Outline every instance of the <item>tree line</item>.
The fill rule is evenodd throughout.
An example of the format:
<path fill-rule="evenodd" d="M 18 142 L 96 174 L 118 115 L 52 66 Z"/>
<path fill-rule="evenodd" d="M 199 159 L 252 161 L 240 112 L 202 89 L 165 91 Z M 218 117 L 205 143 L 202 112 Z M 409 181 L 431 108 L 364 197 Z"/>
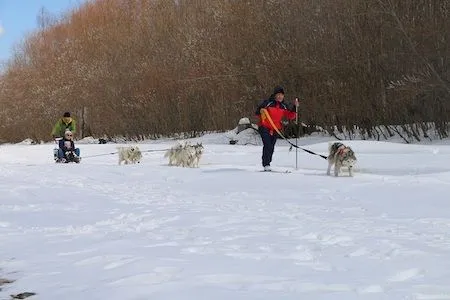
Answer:
<path fill-rule="evenodd" d="M 17 141 L 27 138 L 49 141 L 51 127 L 64 111 L 71 111 L 79 121 L 83 136 L 106 136 L 147 137 L 185 133 L 194 135 L 206 131 L 221 131 L 233 128 L 241 117 L 253 117 L 256 104 L 269 96 L 275 85 L 284 85 L 287 101 L 300 97 L 299 118 L 303 123 L 320 126 L 331 133 L 355 132 L 369 138 L 400 133 L 419 140 L 427 136 L 430 128 L 441 138 L 449 136 L 450 95 L 450 2 L 439 0 L 249 0 L 245 1 L 201 0 L 98 0 L 87 2 L 60 16 L 54 16 L 43 10 L 37 17 L 39 27 L 15 46 L 8 61 L 4 62 L 0 72 L 0 141 Z"/>

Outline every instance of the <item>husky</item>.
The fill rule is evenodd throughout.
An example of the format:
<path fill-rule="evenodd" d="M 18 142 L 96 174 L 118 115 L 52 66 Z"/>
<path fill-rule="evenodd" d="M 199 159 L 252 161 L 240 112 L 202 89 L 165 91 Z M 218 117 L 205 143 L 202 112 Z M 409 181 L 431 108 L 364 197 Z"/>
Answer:
<path fill-rule="evenodd" d="M 191 168 L 195 167 L 199 167 L 199 162 L 203 153 L 204 146 L 200 143 L 193 145 L 189 143 L 178 143 L 170 149 L 165 153 L 164 157 L 169 159 L 169 165 L 172 166 L 191 167 Z"/>
<path fill-rule="evenodd" d="M 340 142 L 330 142 L 328 149 L 329 154 L 327 158 L 328 164 L 327 175 L 330 175 L 331 168 L 334 164 L 334 174 L 336 177 L 339 176 L 340 171 L 342 167 L 348 168 L 350 178 L 353 176 L 353 168 L 357 161 L 354 151 L 349 147 Z"/>
<path fill-rule="evenodd" d="M 204 148 L 202 144 L 203 143 L 198 143 L 194 145 L 193 145 L 190 152 L 191 152 L 190 167 L 194 167 L 198 168 L 201 157 L 203 153 Z"/>
<path fill-rule="evenodd" d="M 177 144 L 168 150 L 166 152 L 164 156 L 164 157 L 169 159 L 169 166 L 175 165 L 176 160 L 177 162 L 177 157 L 182 150 L 184 146 L 180 143 L 177 143 Z"/>
<path fill-rule="evenodd" d="M 117 147 L 119 160 L 118 159 L 118 164 L 121 165 L 123 161 L 124 163 L 125 164 L 131 164 L 140 163 L 140 162 L 142 158 L 142 154 L 138 146 L 134 145 L 135 146 L 131 146 Z"/>

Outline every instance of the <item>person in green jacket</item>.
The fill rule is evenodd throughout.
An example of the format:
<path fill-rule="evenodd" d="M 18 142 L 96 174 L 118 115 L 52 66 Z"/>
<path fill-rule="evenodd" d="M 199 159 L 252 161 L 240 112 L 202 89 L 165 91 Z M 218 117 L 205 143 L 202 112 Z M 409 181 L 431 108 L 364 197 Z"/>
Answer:
<path fill-rule="evenodd" d="M 70 112 L 66 112 L 62 115 L 64 116 L 58 120 L 54 126 L 51 134 L 52 134 L 53 138 L 63 138 L 66 131 L 68 130 L 75 134 L 76 130 L 76 121 L 73 117 L 72 119 Z"/>

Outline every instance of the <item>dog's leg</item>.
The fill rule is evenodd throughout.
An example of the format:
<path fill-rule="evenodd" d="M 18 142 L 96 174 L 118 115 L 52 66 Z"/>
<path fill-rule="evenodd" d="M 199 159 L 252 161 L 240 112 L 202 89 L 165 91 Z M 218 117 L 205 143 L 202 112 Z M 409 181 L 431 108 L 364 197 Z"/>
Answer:
<path fill-rule="evenodd" d="M 353 177 L 352 166 L 349 166 L 348 168 L 349 172 L 349 176 L 352 177 Z"/>
<path fill-rule="evenodd" d="M 181 165 L 181 161 L 178 157 L 174 157 L 174 165 L 178 167 L 182 166 Z"/>
<path fill-rule="evenodd" d="M 331 171 L 331 168 L 333 164 L 331 160 L 328 160 L 328 162 L 327 175 L 330 175 Z"/>
<path fill-rule="evenodd" d="M 188 166 L 191 168 L 193 168 L 195 164 L 195 159 L 191 153 L 188 157 Z"/>
<path fill-rule="evenodd" d="M 334 166 L 334 176 L 337 177 L 339 176 L 339 174 L 341 166 L 341 162 L 338 160 L 337 160 Z"/>

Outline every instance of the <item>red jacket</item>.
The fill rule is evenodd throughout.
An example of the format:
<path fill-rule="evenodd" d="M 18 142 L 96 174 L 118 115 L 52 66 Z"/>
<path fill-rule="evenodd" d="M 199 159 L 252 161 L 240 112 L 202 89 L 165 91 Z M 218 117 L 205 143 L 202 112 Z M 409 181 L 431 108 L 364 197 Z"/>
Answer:
<path fill-rule="evenodd" d="M 281 122 L 283 118 L 291 120 L 296 119 L 297 115 L 295 111 L 295 107 L 289 109 L 284 101 L 280 102 L 277 101 L 272 97 L 267 100 L 263 101 L 257 108 L 256 114 L 259 118 L 258 126 L 262 126 L 268 129 L 272 135 L 274 130 L 274 129 L 268 119 L 262 114 L 261 109 L 266 109 L 274 124 L 279 131 L 283 127 Z"/>

